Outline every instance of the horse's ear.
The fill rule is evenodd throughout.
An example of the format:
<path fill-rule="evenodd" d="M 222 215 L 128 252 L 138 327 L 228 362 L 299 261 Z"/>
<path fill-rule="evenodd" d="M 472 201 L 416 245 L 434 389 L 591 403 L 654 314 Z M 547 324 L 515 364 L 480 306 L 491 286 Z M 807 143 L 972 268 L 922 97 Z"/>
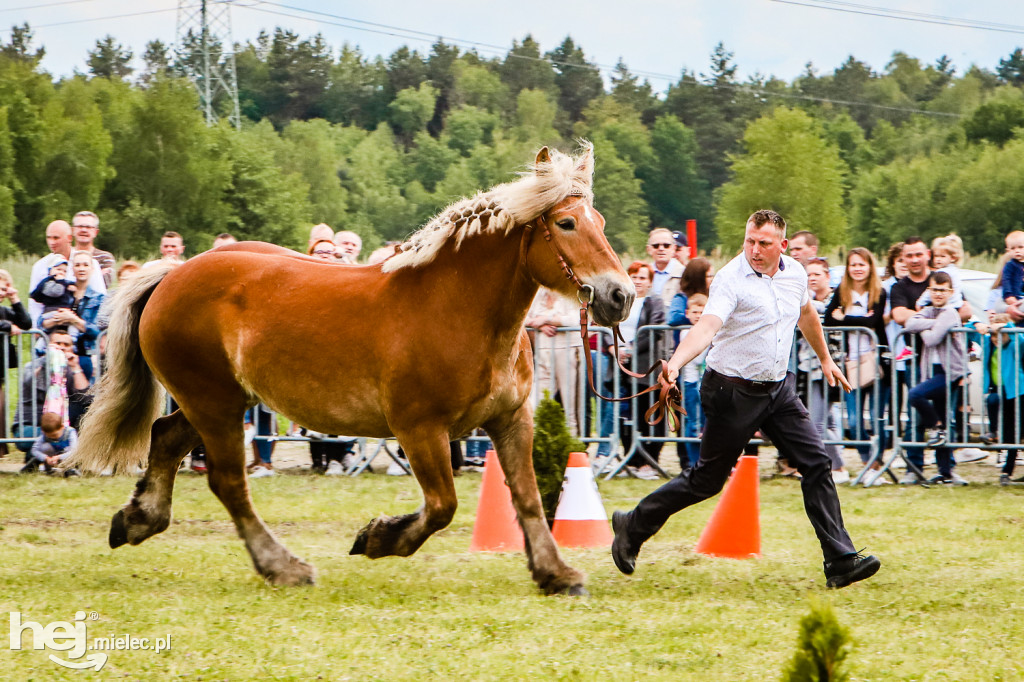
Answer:
<path fill-rule="evenodd" d="M 535 167 L 538 167 L 542 164 L 551 164 L 551 159 L 549 150 L 547 146 L 543 146 L 539 151 L 537 155 L 535 163 Z"/>
<path fill-rule="evenodd" d="M 585 148 L 585 152 L 581 156 L 575 167 L 575 171 L 579 174 L 584 175 L 589 178 L 592 178 L 594 167 L 594 160 L 593 145 L 587 144 Z"/>

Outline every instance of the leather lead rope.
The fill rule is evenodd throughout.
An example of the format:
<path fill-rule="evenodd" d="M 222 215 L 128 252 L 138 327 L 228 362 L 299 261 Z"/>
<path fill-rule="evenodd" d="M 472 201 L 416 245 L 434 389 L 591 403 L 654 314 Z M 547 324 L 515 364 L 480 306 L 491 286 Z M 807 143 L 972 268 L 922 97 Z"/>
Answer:
<path fill-rule="evenodd" d="M 618 325 L 613 326 L 612 331 L 615 361 L 619 369 L 631 377 L 641 379 L 647 377 L 660 367 L 661 371 L 658 378 L 658 383 L 630 396 L 620 397 L 610 397 L 602 395 L 595 385 L 593 364 L 589 349 L 589 318 L 588 309 L 594 298 L 594 290 L 592 286 L 583 284 L 553 244 L 551 233 L 545 221 L 541 215 L 536 221 L 542 229 L 545 240 L 555 256 L 567 278 L 576 285 L 579 290 L 578 298 L 580 305 L 580 330 L 589 385 L 594 394 L 600 399 L 610 402 L 624 402 L 659 389 L 657 400 L 644 414 L 645 421 L 652 427 L 664 420 L 671 431 L 679 432 L 682 426 L 680 416 L 685 414 L 682 404 L 682 398 L 678 385 L 668 379 L 668 369 L 666 360 L 658 360 L 644 373 L 636 373 L 623 366 L 619 356 L 619 340 L 625 344 Z"/>

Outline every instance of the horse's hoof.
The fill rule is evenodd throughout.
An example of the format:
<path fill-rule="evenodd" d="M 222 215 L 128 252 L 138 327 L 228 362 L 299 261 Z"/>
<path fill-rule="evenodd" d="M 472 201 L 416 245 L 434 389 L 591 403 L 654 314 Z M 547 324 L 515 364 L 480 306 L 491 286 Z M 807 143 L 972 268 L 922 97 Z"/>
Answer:
<path fill-rule="evenodd" d="M 108 539 L 109 545 L 112 549 L 122 546 L 128 542 L 127 530 L 125 522 L 125 514 L 123 509 L 117 511 L 112 518 Z"/>
<path fill-rule="evenodd" d="M 315 571 L 312 566 L 303 562 L 299 562 L 289 570 L 274 575 L 268 576 L 267 580 L 273 585 L 284 587 L 311 585 L 315 585 Z"/>
<path fill-rule="evenodd" d="M 566 593 L 568 596 L 575 597 L 589 597 L 590 595 L 589 591 L 582 585 L 573 585 L 568 588 Z"/>

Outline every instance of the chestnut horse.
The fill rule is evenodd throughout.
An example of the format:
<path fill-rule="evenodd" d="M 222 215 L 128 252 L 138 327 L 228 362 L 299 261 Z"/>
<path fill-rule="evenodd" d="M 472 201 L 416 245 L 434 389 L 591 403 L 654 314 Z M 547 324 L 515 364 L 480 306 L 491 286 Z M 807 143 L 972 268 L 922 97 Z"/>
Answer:
<path fill-rule="evenodd" d="M 152 266 L 124 285 L 112 304 L 108 338 L 108 366 L 83 426 L 75 464 L 92 471 L 149 464 L 129 502 L 112 517 L 110 546 L 139 543 L 169 526 L 174 477 L 185 454 L 204 443 L 210 488 L 228 510 L 259 574 L 276 585 L 312 583 L 315 569 L 289 552 L 266 527 L 253 508 L 246 477 L 242 415 L 258 401 L 315 431 L 374 437 L 398 437 L 423 493 L 424 504 L 416 513 L 374 519 L 360 531 L 350 553 L 375 557 L 412 555 L 432 533 L 449 525 L 457 505 L 448 442 L 481 425 L 494 442 L 524 534 L 529 567 L 535 582 L 545 593 L 585 594 L 583 574 L 562 562 L 545 520 L 532 465 L 532 352 L 522 323 L 540 284 L 575 298 L 582 287 L 593 289 L 592 317 L 598 324 L 613 325 L 626 318 L 636 291 L 603 233 L 604 219 L 592 206 L 593 149 L 587 143 L 577 159 L 542 148 L 529 174 L 452 205 L 409 238 L 398 254 L 377 266 L 338 266 L 279 247 L 253 242 L 220 247 L 176 267 Z M 181 408 L 160 418 L 163 385 Z M 567 279 L 558 254 L 575 270 L 576 282 Z"/>

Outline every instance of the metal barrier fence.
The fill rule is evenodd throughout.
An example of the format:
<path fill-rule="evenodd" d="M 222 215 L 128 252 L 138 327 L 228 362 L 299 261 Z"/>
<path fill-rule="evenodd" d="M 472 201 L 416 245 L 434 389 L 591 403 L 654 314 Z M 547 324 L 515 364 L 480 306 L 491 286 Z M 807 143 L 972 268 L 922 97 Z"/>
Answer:
<path fill-rule="evenodd" d="M 42 409 L 50 369 L 49 360 L 45 353 L 37 354 L 36 348 L 45 348 L 48 343 L 48 337 L 46 333 L 36 328 L 14 335 L 0 334 L 0 354 L 2 358 L 3 383 L 0 389 L 0 443 L 18 446 L 29 446 L 39 434 L 39 416 Z M 41 366 L 42 372 L 29 370 L 30 364 Z"/>
<path fill-rule="evenodd" d="M 796 375 L 799 392 L 832 457 L 840 460 L 843 453 L 835 448 L 857 447 L 863 461 L 871 461 L 881 453 L 885 427 L 881 414 L 884 409 L 885 388 L 883 375 L 872 368 L 881 368 L 888 359 L 872 330 L 861 327 L 827 327 L 825 331 L 831 354 L 855 387 L 849 395 L 826 385 L 816 356 L 798 335 L 790 352 L 789 369 Z M 640 429 L 633 428 L 634 437 L 619 458 L 601 469 L 609 478 L 623 471 L 627 464 L 648 465 L 663 477 L 669 477 L 662 465 L 644 445 L 675 443 L 682 469 L 696 458 L 701 440 L 702 420 L 700 416 L 699 379 L 705 368 L 701 366 L 697 380 L 687 385 L 684 372 L 680 372 L 679 385 L 689 414 L 682 417 L 681 434 L 671 434 L 659 429 L 654 434 L 644 433 L 643 417 L 649 402 L 630 401 L 627 419 L 630 425 L 641 425 Z M 676 334 L 688 330 L 689 326 L 653 325 L 637 329 L 637 338 L 647 334 L 647 346 L 652 349 L 650 357 L 644 359 L 645 367 L 638 367 L 638 358 L 632 358 L 632 371 L 646 371 L 653 360 L 670 357 L 678 344 Z M 634 394 L 651 384 L 630 377 L 625 389 Z M 866 424 L 863 417 L 865 406 L 870 409 L 871 415 Z M 751 445 L 762 444 L 761 439 L 753 439 Z"/>
<path fill-rule="evenodd" d="M 797 377 L 799 391 L 832 456 L 842 456 L 842 448 L 856 448 L 865 466 L 850 484 L 871 483 L 865 476 L 889 474 L 897 459 L 906 460 L 908 470 L 922 477 L 919 453 L 928 445 L 920 430 L 920 418 L 906 402 L 909 389 L 921 383 L 920 355 L 896 362 L 879 342 L 872 330 L 860 327 L 826 327 L 825 331 L 831 354 L 855 387 L 851 394 L 826 386 L 815 355 L 798 335 L 790 355 L 790 369 Z M 618 371 L 606 349 L 613 345 L 610 329 L 591 328 L 598 340 L 596 350 L 579 343 L 579 327 L 559 327 L 551 342 L 535 339 L 544 332 L 534 330 L 534 401 L 545 390 L 562 401 L 573 435 L 586 443 L 598 443 L 598 456 L 594 461 L 595 473 L 609 478 L 623 471 L 635 475 L 629 464 L 648 464 L 662 476 L 669 476 L 645 445 L 675 443 L 681 461 L 687 448 L 699 448 L 701 424 L 697 386 L 686 386 L 684 372 L 680 372 L 680 388 L 689 406 L 679 434 L 650 431 L 641 423 L 648 403 L 641 398 L 619 404 L 596 398 L 587 383 L 583 352 L 591 353 L 598 390 L 618 397 L 635 393 L 657 379 L 638 380 Z M 995 348 L 989 335 L 980 337 L 982 373 L 967 369 L 963 377 L 947 376 L 943 389 L 948 449 L 979 447 L 993 452 L 1020 446 L 1022 404 L 1015 398 L 1024 392 L 1024 328 L 1002 329 L 1006 342 Z M 677 344 L 677 335 L 690 327 L 659 325 L 638 328 L 637 338 L 646 335 L 651 352 L 644 360 L 631 355 L 628 366 L 634 371 L 646 370 L 652 361 L 670 357 Z M 393 451 L 387 438 L 373 443 L 359 437 L 354 459 L 344 473 L 358 476 L 382 451 L 408 471 L 408 464 Z M 994 353 L 1017 358 L 1012 383 L 980 396 L 981 374 L 987 373 Z M 22 396 L 21 378 L 11 381 L 12 358 L 3 354 L 5 417 Z M 259 433 L 254 440 L 264 442 L 288 441 L 348 444 L 354 439 L 343 437 L 310 438 L 302 436 Z M 35 356 L 33 348 L 44 332 L 34 330 L 15 338 L 18 365 Z M 963 327 L 951 330 L 966 355 L 977 330 Z M 981 431 L 993 431 L 996 437 L 981 445 L 971 439 L 971 426 Z M 98 356 L 103 334 L 92 354 L 95 380 L 103 370 Z M 981 428 L 985 406 L 996 416 L 990 429 Z M 31 438 L 8 437 L 6 428 L 0 442 L 26 444 Z M 472 435 L 461 439 L 470 442 L 488 442 L 487 436 Z M 619 450 L 620 441 L 628 429 L 628 446 Z M 943 360 L 948 367 L 953 349 L 947 348 Z M 907 339 L 910 349 L 921 345 L 914 339 Z M 900 337 L 917 335 L 911 332 L 900 332 Z"/>
<path fill-rule="evenodd" d="M 890 475 L 896 460 L 902 459 L 907 468 L 907 477 L 922 483 L 927 482 L 923 469 L 925 449 L 933 449 L 940 469 L 951 469 L 956 465 L 953 450 L 971 448 L 991 451 L 1008 450 L 1007 457 L 1015 457 L 1021 442 L 1021 405 L 1018 399 L 1024 387 L 1022 354 L 1024 350 L 1023 328 L 1004 328 L 997 333 L 983 334 L 970 327 L 957 327 L 947 333 L 953 336 L 952 343 L 944 343 L 940 351 L 928 346 L 913 332 L 899 332 L 912 354 L 897 372 L 891 384 L 890 403 L 897 408 L 890 411 L 887 427 L 892 436 L 893 452 L 883 463 L 879 475 Z M 927 429 L 938 427 L 944 432 L 943 443 L 929 442 Z M 980 439 L 987 433 L 993 434 L 979 443 L 971 438 L 975 429 Z M 939 424 L 925 420 L 938 416 Z M 980 360 L 980 367 L 976 369 L 971 365 Z M 999 373 L 993 381 L 993 368 Z M 985 429 L 986 418 L 991 428 Z"/>

